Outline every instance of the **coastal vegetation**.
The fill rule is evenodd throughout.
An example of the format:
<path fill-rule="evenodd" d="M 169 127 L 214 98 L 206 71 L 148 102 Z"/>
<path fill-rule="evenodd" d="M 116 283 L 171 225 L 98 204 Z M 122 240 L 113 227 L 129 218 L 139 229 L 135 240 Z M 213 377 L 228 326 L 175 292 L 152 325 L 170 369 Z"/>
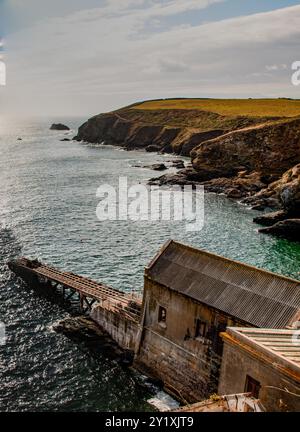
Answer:
<path fill-rule="evenodd" d="M 198 110 L 212 112 L 225 116 L 238 116 L 261 117 L 292 117 L 300 115 L 300 100 L 294 100 L 286 98 L 268 99 L 254 99 L 250 98 L 248 99 L 167 99 L 148 101 L 136 105 L 131 109 L 150 110 L 168 110 L 172 109 L 189 110 Z"/>

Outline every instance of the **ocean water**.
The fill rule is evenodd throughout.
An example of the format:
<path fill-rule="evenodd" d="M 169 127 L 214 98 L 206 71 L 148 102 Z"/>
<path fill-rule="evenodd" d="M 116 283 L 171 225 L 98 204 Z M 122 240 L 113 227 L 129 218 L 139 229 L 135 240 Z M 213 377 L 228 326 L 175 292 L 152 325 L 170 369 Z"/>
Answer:
<path fill-rule="evenodd" d="M 97 198 L 96 191 L 101 184 L 117 185 L 119 176 L 126 176 L 131 183 L 145 183 L 149 178 L 160 174 L 148 169 L 133 167 L 137 164 L 143 165 L 170 160 L 174 156 L 150 154 L 140 151 L 127 152 L 111 146 L 95 146 L 74 142 L 61 142 L 62 138 L 73 136 L 84 119 L 58 119 L 73 127 L 69 133 L 48 130 L 52 120 L 32 120 L 24 122 L 0 119 L 0 321 L 6 325 L 6 343 L 0 346 L 0 411 L 75 411 L 107 411 L 154 410 L 147 401 L 155 395 L 156 389 L 144 385 L 142 378 L 102 355 L 95 356 L 84 346 L 52 331 L 53 323 L 67 316 L 68 312 L 38 296 L 29 288 L 20 283 L 7 267 L 7 261 L 20 255 L 35 258 L 59 268 L 81 274 L 123 290 L 141 290 L 143 285 L 143 269 L 163 243 L 171 238 L 292 277 L 299 278 L 300 246 L 296 243 L 259 234 L 251 219 L 258 213 L 224 197 L 211 194 L 205 194 L 205 226 L 200 232 L 187 232 L 184 223 L 111 221 L 101 222 L 96 217 Z"/>

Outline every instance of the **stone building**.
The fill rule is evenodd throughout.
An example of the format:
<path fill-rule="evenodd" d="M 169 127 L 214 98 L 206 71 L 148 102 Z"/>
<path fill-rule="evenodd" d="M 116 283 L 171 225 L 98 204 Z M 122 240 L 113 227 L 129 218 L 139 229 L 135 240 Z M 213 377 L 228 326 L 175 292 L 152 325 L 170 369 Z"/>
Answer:
<path fill-rule="evenodd" d="M 9 262 L 9 268 L 30 285 L 51 298 L 58 295 L 61 301 L 66 302 L 76 296 L 82 311 L 88 311 L 93 319 L 128 355 L 134 361 L 134 365 L 145 373 L 161 380 L 167 390 L 188 403 L 202 401 L 218 391 L 224 395 L 250 392 L 264 400 L 267 409 L 279 409 L 294 410 L 300 406 L 290 396 L 299 393 L 299 346 L 293 346 L 288 328 L 292 329 L 300 319 L 300 282 L 262 270 L 169 240 L 145 269 L 143 298 L 120 291 L 83 277 L 52 268 L 37 261 L 23 258 Z M 223 354 L 223 336 L 226 348 Z M 222 375 L 220 380 L 221 360 L 222 364 Z M 274 396 L 269 396 L 274 389 Z M 276 392 L 282 393 L 280 398 Z M 228 333 L 224 333 L 229 326 Z"/>
<path fill-rule="evenodd" d="M 222 336 L 224 341 L 224 347 L 219 386 L 219 394 L 250 392 L 260 400 L 266 411 L 300 411 L 300 330 L 276 329 L 229 328 Z"/>
<path fill-rule="evenodd" d="M 136 343 L 135 366 L 163 381 L 168 391 L 184 400 L 191 402 L 202 400 L 218 390 L 219 375 L 223 348 L 223 341 L 219 334 L 229 327 L 283 328 L 291 325 L 300 318 L 300 283 L 296 281 L 172 241 L 170 241 L 160 251 L 145 270 L 143 301 L 140 328 Z M 227 391 L 223 395 L 237 391 Z"/>

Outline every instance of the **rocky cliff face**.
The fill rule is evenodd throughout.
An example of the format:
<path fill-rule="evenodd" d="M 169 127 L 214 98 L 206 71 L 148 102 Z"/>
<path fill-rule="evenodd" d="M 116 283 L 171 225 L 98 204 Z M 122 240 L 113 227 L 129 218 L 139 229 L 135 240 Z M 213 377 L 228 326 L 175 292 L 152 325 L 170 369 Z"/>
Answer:
<path fill-rule="evenodd" d="M 206 141 L 195 148 L 191 152 L 193 167 L 198 171 L 204 170 L 209 171 L 213 170 L 222 172 L 226 176 L 231 176 L 242 170 L 261 172 L 264 176 L 274 176 L 279 175 L 300 161 L 300 118 L 291 120 L 282 120 L 271 123 L 246 128 L 228 133 L 213 140 Z"/>
<path fill-rule="evenodd" d="M 174 109 L 149 111 L 129 108 L 95 116 L 90 119 L 79 128 L 78 135 L 73 139 L 94 143 L 102 143 L 122 146 L 129 150 L 142 148 L 148 151 L 159 151 L 191 156 L 192 165 L 172 175 L 168 174 L 150 180 L 150 184 L 205 184 L 206 190 L 218 193 L 225 193 L 229 198 L 239 199 L 259 210 L 269 207 L 282 210 L 273 221 L 280 222 L 287 217 L 300 217 L 299 208 L 299 175 L 300 149 L 300 117 L 284 118 L 274 118 L 228 117 L 207 111 Z"/>
<path fill-rule="evenodd" d="M 94 143 L 102 143 L 116 145 L 131 149 L 143 148 L 147 151 L 160 151 L 179 154 L 189 156 L 191 151 L 201 143 L 221 136 L 230 131 L 244 127 L 249 127 L 268 120 L 262 118 L 254 119 L 244 117 L 230 118 L 214 113 L 196 110 L 183 110 L 177 109 L 167 110 L 147 111 L 132 109 L 123 109 L 121 110 L 95 116 L 91 118 L 79 128 L 78 135 L 73 139 Z"/>
<path fill-rule="evenodd" d="M 205 131 L 200 131 L 196 128 L 181 127 L 177 127 L 170 125 L 143 122 L 139 119 L 122 117 L 125 114 L 110 113 L 93 117 L 81 126 L 75 139 L 81 141 L 85 141 L 93 143 L 102 143 L 121 146 L 127 148 L 128 150 L 132 149 L 145 148 L 146 151 L 160 151 L 180 154 L 188 156 L 191 150 L 201 142 L 221 135 L 225 132 L 220 129 Z"/>
<path fill-rule="evenodd" d="M 254 222 L 269 227 L 267 228 L 260 229 L 260 232 L 273 234 L 288 237 L 298 241 L 300 240 L 300 164 L 298 164 L 283 174 L 283 175 L 278 181 L 271 183 L 268 187 L 263 189 L 258 193 L 249 199 L 250 203 L 261 202 L 269 202 L 271 199 L 280 210 L 265 214 L 254 219 Z"/>
<path fill-rule="evenodd" d="M 269 207 L 277 207 L 282 209 L 287 214 L 291 216 L 300 216 L 300 164 L 298 164 L 285 172 L 280 179 L 269 184 L 267 188 L 262 188 L 258 193 L 248 198 L 246 203 L 252 205 L 263 204 L 267 205 L 271 199 L 273 204 Z"/>

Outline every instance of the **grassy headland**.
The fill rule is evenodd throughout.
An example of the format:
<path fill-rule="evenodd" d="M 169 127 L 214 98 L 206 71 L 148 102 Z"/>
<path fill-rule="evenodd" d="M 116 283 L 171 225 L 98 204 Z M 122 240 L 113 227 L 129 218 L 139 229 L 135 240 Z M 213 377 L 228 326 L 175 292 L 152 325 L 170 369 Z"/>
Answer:
<path fill-rule="evenodd" d="M 282 98 L 280 99 L 169 99 L 150 101 L 146 101 L 131 108 L 135 110 L 172 110 L 176 109 L 185 110 L 196 110 L 212 112 L 220 115 L 233 117 L 238 116 L 261 117 L 292 117 L 300 115 L 300 100 L 295 100 Z"/>

